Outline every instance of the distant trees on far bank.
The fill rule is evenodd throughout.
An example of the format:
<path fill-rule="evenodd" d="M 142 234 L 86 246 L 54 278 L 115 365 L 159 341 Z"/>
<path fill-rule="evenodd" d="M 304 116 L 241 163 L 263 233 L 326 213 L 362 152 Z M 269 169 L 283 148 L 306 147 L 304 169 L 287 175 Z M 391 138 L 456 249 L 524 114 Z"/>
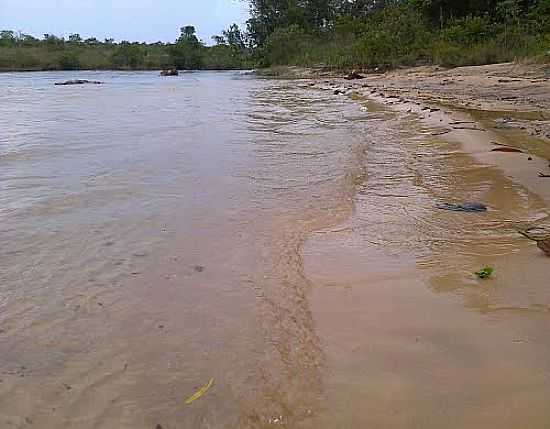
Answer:
<path fill-rule="evenodd" d="M 176 67 L 180 69 L 239 69 L 251 66 L 250 53 L 239 25 L 233 24 L 220 35 L 216 37 L 214 46 L 208 46 L 198 39 L 194 25 L 181 27 L 180 37 L 173 43 L 144 43 L 124 41 L 116 42 L 111 37 L 101 41 L 94 37 L 85 39 L 78 34 L 71 34 L 66 38 L 47 33 L 40 39 L 33 36 L 6 30 L 0 31 L 0 70 L 6 71 L 15 70 L 58 70 L 103 69 L 142 70 Z"/>

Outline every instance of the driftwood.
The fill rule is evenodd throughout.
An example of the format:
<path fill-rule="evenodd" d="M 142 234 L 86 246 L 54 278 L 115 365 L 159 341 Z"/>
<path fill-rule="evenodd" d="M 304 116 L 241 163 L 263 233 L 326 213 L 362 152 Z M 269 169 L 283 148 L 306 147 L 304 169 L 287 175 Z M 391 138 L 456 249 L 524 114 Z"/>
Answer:
<path fill-rule="evenodd" d="M 491 149 L 492 152 L 500 152 L 519 153 L 525 153 L 521 150 L 516 148 L 505 146 L 501 146 L 496 148 Z"/>
<path fill-rule="evenodd" d="M 453 129 L 458 130 L 467 130 L 476 131 L 485 132 L 488 130 L 475 127 L 461 126 L 453 126 Z"/>

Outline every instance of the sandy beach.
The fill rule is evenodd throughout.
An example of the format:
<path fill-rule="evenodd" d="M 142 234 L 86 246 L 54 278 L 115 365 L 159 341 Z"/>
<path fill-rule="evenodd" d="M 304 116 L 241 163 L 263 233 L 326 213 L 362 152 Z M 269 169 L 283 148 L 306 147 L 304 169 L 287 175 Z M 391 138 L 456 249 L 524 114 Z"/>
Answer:
<path fill-rule="evenodd" d="M 341 225 L 317 232 L 304 246 L 304 271 L 313 284 L 312 309 L 321 343 L 326 347 L 329 370 L 327 389 L 334 408 L 328 412 L 341 427 L 457 427 L 545 428 L 550 418 L 544 406 L 550 390 L 550 372 L 543 360 L 549 345 L 545 333 L 550 315 L 550 292 L 547 280 L 550 259 L 534 244 L 521 236 L 516 229 L 531 225 L 549 227 L 550 179 L 538 175 L 549 173 L 550 146 L 545 134 L 550 85 L 539 69 L 506 65 L 448 70 L 415 69 L 349 81 L 337 78 L 313 80 L 304 84 L 315 90 L 332 91 L 335 96 L 364 101 L 364 110 L 380 113 L 380 122 L 396 136 L 368 146 L 365 181 L 359 188 L 352 216 Z M 436 210 L 435 204 L 443 202 L 481 201 L 489 207 L 487 214 L 447 213 Z M 493 278 L 486 282 L 475 279 L 474 271 L 486 265 L 496 268 Z M 495 84 L 500 79 L 513 79 L 521 82 Z M 519 149 L 502 152 L 499 147 Z M 363 327 L 358 339 L 357 326 Z"/>

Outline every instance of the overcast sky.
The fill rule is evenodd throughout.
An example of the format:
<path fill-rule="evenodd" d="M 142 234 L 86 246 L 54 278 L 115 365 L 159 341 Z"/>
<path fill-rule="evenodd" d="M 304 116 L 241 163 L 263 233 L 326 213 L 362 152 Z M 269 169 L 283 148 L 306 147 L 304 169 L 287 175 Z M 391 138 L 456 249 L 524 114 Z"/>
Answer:
<path fill-rule="evenodd" d="M 175 40 L 179 33 L 179 28 L 185 25 L 195 25 L 201 39 L 209 44 L 211 35 L 218 34 L 231 23 L 244 24 L 247 18 L 247 2 L 239 0 L 0 0 L 0 30 L 9 29 L 41 37 L 46 33 L 64 36 L 77 32 L 84 38 L 93 36 L 102 39 L 112 37 L 118 41 L 123 40 L 152 42 L 159 41 L 169 42 Z"/>

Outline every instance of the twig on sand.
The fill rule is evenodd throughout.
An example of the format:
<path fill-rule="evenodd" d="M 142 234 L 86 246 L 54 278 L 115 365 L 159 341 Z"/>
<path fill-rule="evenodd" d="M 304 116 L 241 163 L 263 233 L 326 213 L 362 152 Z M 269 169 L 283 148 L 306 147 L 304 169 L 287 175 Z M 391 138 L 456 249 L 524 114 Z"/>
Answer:
<path fill-rule="evenodd" d="M 450 122 L 450 125 L 454 125 L 469 124 L 475 124 L 475 122 L 473 121 L 453 121 L 455 122 Z"/>
<path fill-rule="evenodd" d="M 549 174 L 545 174 L 541 172 L 538 173 L 539 177 L 544 178 L 550 178 L 550 175 Z"/>
<path fill-rule="evenodd" d="M 500 147 L 494 148 L 491 149 L 492 152 L 500 152 L 519 153 L 525 153 L 521 150 L 516 148 L 501 145 Z"/>
<path fill-rule="evenodd" d="M 444 130 L 443 130 L 432 132 L 431 135 L 434 136 L 438 136 L 446 134 L 452 132 L 452 130 L 448 129 Z"/>
<path fill-rule="evenodd" d="M 480 128 L 475 127 L 459 126 L 454 126 L 453 129 L 458 130 L 468 130 L 485 132 L 488 130 Z"/>

